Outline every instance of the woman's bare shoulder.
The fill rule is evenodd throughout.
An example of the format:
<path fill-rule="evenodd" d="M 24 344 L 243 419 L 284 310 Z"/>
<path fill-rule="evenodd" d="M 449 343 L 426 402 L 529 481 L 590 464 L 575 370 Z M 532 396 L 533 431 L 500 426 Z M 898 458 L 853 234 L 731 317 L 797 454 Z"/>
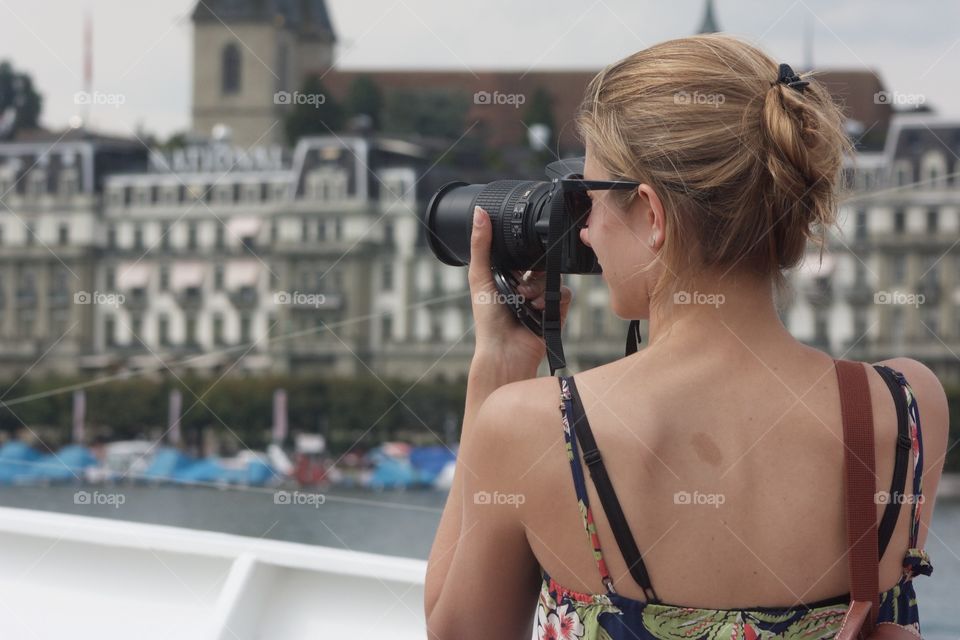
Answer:
<path fill-rule="evenodd" d="M 522 435 L 528 435 L 535 427 L 539 428 L 549 416 L 555 417 L 559 426 L 559 408 L 561 388 L 557 377 L 547 376 L 518 381 L 501 386 L 488 396 L 481 407 L 484 424 L 501 432 L 509 438 L 519 430 Z"/>

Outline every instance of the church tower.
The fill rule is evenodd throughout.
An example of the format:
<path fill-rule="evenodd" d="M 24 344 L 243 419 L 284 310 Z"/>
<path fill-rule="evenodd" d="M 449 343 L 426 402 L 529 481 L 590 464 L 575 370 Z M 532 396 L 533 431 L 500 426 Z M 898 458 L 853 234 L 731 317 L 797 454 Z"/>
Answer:
<path fill-rule="evenodd" d="M 192 130 L 197 134 L 208 135 L 216 124 L 224 124 L 231 130 L 234 144 L 244 147 L 284 142 L 283 97 L 277 98 L 278 91 L 290 93 L 301 88 L 307 75 L 332 66 L 335 35 L 324 0 L 204 0 L 198 2 L 192 14 L 194 30 Z"/>
<path fill-rule="evenodd" d="M 704 34 L 715 33 L 720 31 L 715 15 L 714 5 L 713 0 L 706 0 L 705 12 L 703 20 L 699 29 L 698 34 Z"/>

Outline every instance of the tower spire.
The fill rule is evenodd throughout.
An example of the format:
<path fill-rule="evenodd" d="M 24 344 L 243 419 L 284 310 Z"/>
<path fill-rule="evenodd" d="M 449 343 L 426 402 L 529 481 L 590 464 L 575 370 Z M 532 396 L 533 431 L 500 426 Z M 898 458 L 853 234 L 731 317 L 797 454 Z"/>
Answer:
<path fill-rule="evenodd" d="M 713 0 L 706 0 L 706 3 L 704 17 L 698 32 L 700 34 L 715 33 L 720 31 L 715 15 Z"/>

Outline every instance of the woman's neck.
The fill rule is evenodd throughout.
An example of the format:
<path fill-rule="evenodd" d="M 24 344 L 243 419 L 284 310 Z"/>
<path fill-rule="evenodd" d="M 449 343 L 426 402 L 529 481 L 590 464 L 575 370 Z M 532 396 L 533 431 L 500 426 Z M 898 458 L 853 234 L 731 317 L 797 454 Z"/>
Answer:
<path fill-rule="evenodd" d="M 652 348 L 678 343 L 691 347 L 706 348 L 722 343 L 741 343 L 745 346 L 762 341 L 793 339 L 779 318 L 774 301 L 772 280 L 738 272 L 724 275 L 702 275 L 664 300 L 652 302 L 649 326 L 649 343 Z"/>

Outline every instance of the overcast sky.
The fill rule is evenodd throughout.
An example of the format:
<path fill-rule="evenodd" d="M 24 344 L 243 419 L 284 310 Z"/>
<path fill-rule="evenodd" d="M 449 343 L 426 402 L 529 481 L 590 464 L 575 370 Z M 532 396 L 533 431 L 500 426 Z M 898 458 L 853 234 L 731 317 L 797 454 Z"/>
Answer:
<path fill-rule="evenodd" d="M 566 68 L 597 68 L 653 43 L 694 33 L 702 20 L 703 0 L 673 0 L 669 3 L 631 0 L 486 0 L 477 3 L 452 0 L 326 0 L 338 36 L 337 65 L 346 69 L 373 68 L 527 69 Z M 0 0 L 0 57 L 29 72 L 44 97 L 43 124 L 60 129 L 78 112 L 73 95 L 83 87 L 83 15 L 89 10 L 94 24 L 94 89 L 124 95 L 123 106 L 98 106 L 90 113 L 93 127 L 120 133 L 142 129 L 163 136 L 190 126 L 192 32 L 189 14 L 197 0 Z M 903 0 L 795 0 L 717 0 L 717 16 L 721 29 L 757 42 L 777 59 L 801 67 L 804 61 L 804 31 L 809 22 L 814 32 L 814 67 L 877 69 L 890 91 L 921 95 L 943 115 L 960 118 L 960 1 L 938 0 L 911 3 Z"/>

